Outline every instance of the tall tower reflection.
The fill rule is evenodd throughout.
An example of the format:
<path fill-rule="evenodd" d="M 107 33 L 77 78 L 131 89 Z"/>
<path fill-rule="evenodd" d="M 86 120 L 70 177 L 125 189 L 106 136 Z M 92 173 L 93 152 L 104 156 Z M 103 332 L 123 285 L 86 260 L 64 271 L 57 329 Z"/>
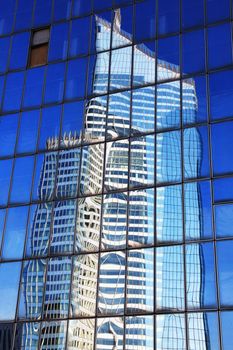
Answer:
<path fill-rule="evenodd" d="M 41 323 L 40 350 L 47 350 L 55 343 L 57 350 L 64 348 L 65 324 L 56 320 L 68 317 L 70 305 L 72 316 L 95 316 L 96 309 L 101 316 L 96 325 L 96 338 L 93 319 L 80 319 L 69 330 L 68 349 L 93 349 L 95 340 L 97 350 L 123 350 L 123 338 L 126 344 L 125 349 L 135 348 L 142 350 L 153 349 L 153 336 L 143 314 L 153 312 L 153 251 L 144 247 L 153 243 L 149 238 L 153 233 L 151 208 L 154 198 L 153 191 L 144 187 L 154 175 L 153 137 L 143 136 L 142 130 L 146 122 L 147 131 L 153 131 L 155 119 L 153 101 L 157 98 L 157 124 L 161 129 L 180 123 L 180 84 L 179 80 L 159 86 L 155 97 L 155 87 L 148 86 L 138 90 L 135 95 L 135 117 L 133 125 L 130 116 L 131 93 L 127 89 L 131 80 L 132 48 L 132 36 L 121 29 L 121 12 L 116 10 L 113 26 L 106 20 L 96 16 L 96 48 L 100 51 L 105 51 L 112 36 L 112 45 L 124 48 L 98 53 L 96 59 L 91 92 L 96 95 L 106 91 L 120 88 L 125 91 L 110 95 L 108 100 L 103 96 L 94 97 L 88 101 L 85 114 L 85 127 L 82 136 L 64 135 L 61 140 L 53 139 L 48 140 L 38 190 L 40 202 L 51 201 L 37 206 L 31 230 L 31 256 L 41 256 L 45 258 L 30 261 L 24 268 L 24 290 L 26 317 L 39 320 L 41 316 L 50 321 Z M 161 310 L 183 310 L 184 304 L 180 287 L 184 282 L 183 257 L 180 251 L 170 246 L 158 252 L 156 258 L 161 267 L 161 275 L 156 281 Z M 183 210 L 177 200 L 181 187 L 167 186 L 158 191 L 157 199 L 163 219 L 157 226 L 157 235 L 165 241 L 182 240 L 183 231 L 175 217 Z M 178 172 L 181 160 L 180 137 L 177 133 L 163 132 L 157 137 L 157 179 L 162 182 L 172 182 Z M 142 44 L 134 46 L 133 80 L 139 84 L 145 85 L 154 81 L 156 64 L 156 54 Z M 172 344 L 174 349 L 181 349 L 186 336 L 179 314 L 166 315 L 158 332 L 161 340 L 157 345 L 157 349 L 170 349 Z M 187 289 L 192 295 L 193 308 L 202 306 L 202 254 L 199 245 L 191 245 L 190 250 L 190 273 L 186 281 Z M 197 177 L 202 155 L 199 135 L 195 128 L 188 128 L 183 133 L 183 147 L 187 149 L 186 155 L 187 159 L 185 171 L 192 177 Z M 198 185 L 193 183 L 188 188 L 190 219 L 190 236 L 196 239 L 201 237 L 201 205 L 198 193 Z M 182 100 L 184 105 L 183 120 L 191 124 L 195 119 L 197 104 L 194 81 L 185 82 Z M 196 350 L 208 350 L 208 339 L 204 316 L 197 313 L 192 320 L 193 338 L 190 342 Z M 158 60 L 158 75 L 164 79 L 179 78 L 179 68 L 166 62 Z M 25 349 L 31 349 L 30 343 L 36 331 L 32 324 L 24 332 Z M 50 258 L 46 264 L 45 255 L 63 255 L 73 252 L 73 245 L 76 253 L 82 252 L 74 261 L 68 256 Z M 76 196 L 78 185 L 84 197 L 77 200 L 62 198 Z M 130 174 L 131 185 L 141 189 L 127 192 L 127 182 Z M 80 154 L 81 136 L 89 145 L 82 148 L 82 158 Z M 128 314 L 140 314 L 125 319 L 121 316 L 126 310 Z M 175 156 L 172 166 L 167 158 L 172 151 Z M 132 124 L 132 141 L 120 138 L 129 135 Z M 71 268 L 72 277 L 71 304 L 69 300 Z M 125 246 L 134 248 L 127 256 Z M 56 151 L 59 140 L 64 150 Z M 179 278 L 174 278 L 174 265 Z M 129 163 L 135 165 L 129 172 Z M 103 251 L 98 257 L 99 245 Z M 106 194 L 101 196 L 102 188 Z M 105 136 L 109 141 L 104 144 Z"/>

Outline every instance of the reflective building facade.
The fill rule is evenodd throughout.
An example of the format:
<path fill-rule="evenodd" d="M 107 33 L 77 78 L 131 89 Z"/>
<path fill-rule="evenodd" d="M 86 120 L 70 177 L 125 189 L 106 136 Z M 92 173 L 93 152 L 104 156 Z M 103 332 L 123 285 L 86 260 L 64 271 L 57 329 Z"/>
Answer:
<path fill-rule="evenodd" d="M 0 350 L 227 350 L 232 348 L 233 300 L 233 264 L 232 251 L 233 195 L 232 136 L 233 132 L 232 9 L 232 0 L 86 0 L 0 0 L 0 308 Z"/>

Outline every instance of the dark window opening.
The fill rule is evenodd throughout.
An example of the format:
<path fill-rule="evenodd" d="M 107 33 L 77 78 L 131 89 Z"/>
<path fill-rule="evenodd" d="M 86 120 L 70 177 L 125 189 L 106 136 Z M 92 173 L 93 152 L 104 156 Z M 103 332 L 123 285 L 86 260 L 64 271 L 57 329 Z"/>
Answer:
<path fill-rule="evenodd" d="M 47 29 L 41 29 L 33 32 L 29 61 L 29 67 L 34 67 L 43 65 L 47 64 L 48 54 L 48 48 L 50 31 L 49 28 L 45 28 Z"/>

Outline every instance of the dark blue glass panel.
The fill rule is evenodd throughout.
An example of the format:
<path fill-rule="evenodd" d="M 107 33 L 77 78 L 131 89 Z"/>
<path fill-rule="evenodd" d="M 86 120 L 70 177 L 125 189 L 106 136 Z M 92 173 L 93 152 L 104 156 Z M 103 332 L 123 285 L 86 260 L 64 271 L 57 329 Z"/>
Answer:
<path fill-rule="evenodd" d="M 156 26 L 156 22 L 155 18 L 156 14 L 155 5 L 156 7 L 156 2 L 153 0 L 147 0 L 141 3 L 137 3 L 135 6 L 135 27 L 134 38 L 136 42 L 138 42 L 144 39 L 153 38 L 155 37 Z"/>
<path fill-rule="evenodd" d="M 64 91 L 64 83 L 65 67 L 65 63 L 61 63 L 57 64 L 49 65 L 47 69 L 47 73 L 46 84 L 44 100 L 45 103 L 59 102 L 62 100 Z"/>
<path fill-rule="evenodd" d="M 224 201 L 228 201 L 233 200 L 233 178 L 231 177 L 227 178 L 221 179 L 217 179 L 213 181 L 214 193 L 214 200 L 215 202 Z"/>
<path fill-rule="evenodd" d="M 12 37 L 11 48 L 11 54 L 9 67 L 10 69 L 25 68 L 27 64 L 28 54 L 29 42 L 30 36 L 29 31 L 25 33 L 17 34 Z"/>
<path fill-rule="evenodd" d="M 5 94 L 4 96 L 3 111 L 19 110 L 21 105 L 21 100 L 23 88 L 24 78 L 24 72 L 18 72 L 16 73 L 12 73 L 8 74 L 6 82 Z"/>
<path fill-rule="evenodd" d="M 157 75 L 157 80 L 162 80 L 170 78 L 172 78 L 174 75 L 170 77 L 168 72 L 164 74 L 160 73 L 161 66 L 167 65 L 168 69 L 172 69 L 173 65 L 177 72 L 180 72 L 180 61 L 179 46 L 180 48 L 179 41 L 179 36 L 172 36 L 172 37 L 161 39 L 158 40 L 157 49 L 158 54 Z"/>
<path fill-rule="evenodd" d="M 206 79 L 204 75 L 199 77 L 192 78 L 185 80 L 183 80 L 182 85 L 182 95 L 183 93 L 182 102 L 182 109 L 183 115 L 182 114 L 183 121 L 182 119 L 184 125 L 190 125 L 201 122 L 207 122 L 207 96 Z"/>
<path fill-rule="evenodd" d="M 14 12 L 16 4 L 16 1 L 14 0 L 11 0 L 7 1 L 1 1 L 0 4 L 0 35 L 7 34 L 11 32 L 13 24 L 14 18 Z"/>
<path fill-rule="evenodd" d="M 63 113 L 62 128 L 62 135 L 66 134 L 67 135 L 71 134 L 72 135 L 77 135 L 77 137 L 81 135 L 81 131 L 83 126 L 83 119 L 85 110 L 84 109 L 84 101 L 79 101 L 81 102 L 69 103 L 65 104 L 64 107 Z"/>
<path fill-rule="evenodd" d="M 223 311 L 225 312 L 221 312 L 221 319 L 222 337 L 223 349 L 226 350 L 231 350 L 232 348 L 232 338 L 233 320 L 233 311 Z"/>
<path fill-rule="evenodd" d="M 58 59 L 66 59 L 67 55 L 68 47 L 68 45 L 69 23 L 65 23 L 59 24 L 55 24 L 51 29 L 48 60 L 50 61 Z"/>
<path fill-rule="evenodd" d="M 70 39 L 69 54 L 70 58 L 78 55 L 87 54 L 89 49 L 90 33 L 91 26 L 90 17 L 84 17 L 86 18 L 82 18 L 75 20 L 73 20 L 71 24 L 71 32 Z"/>
<path fill-rule="evenodd" d="M 219 237 L 228 237 L 233 236 L 233 205 L 231 204 L 225 204 L 221 205 L 216 205 L 215 208 L 215 222 L 216 236 Z"/>
<path fill-rule="evenodd" d="M 112 48 L 120 47 L 123 46 L 131 44 L 132 37 L 133 31 L 133 8 L 134 7 L 130 6 L 128 7 L 124 7 L 120 9 L 120 13 L 119 11 L 115 11 L 114 15 L 114 19 L 115 29 L 112 33 Z"/>
<path fill-rule="evenodd" d="M 15 30 L 20 30 L 27 29 L 31 27 L 34 1 L 30 0 L 18 0 L 17 3 L 17 10 L 15 24 Z"/>
<path fill-rule="evenodd" d="M 68 19 L 70 17 L 72 2 L 72 0 L 54 0 L 54 20 Z"/>
<path fill-rule="evenodd" d="M 4 160 L 0 161 L 0 186 L 1 190 L 0 195 L 0 206 L 6 205 L 8 200 L 8 195 L 11 178 L 12 169 L 13 161 L 14 160 L 10 159 L 8 160 Z"/>
<path fill-rule="evenodd" d="M 0 320 L 13 320 L 15 317 L 16 308 L 20 276 L 21 262 L 17 262 L 15 263 L 4 263 L 0 264 L 0 278 L 1 282 L 0 291 Z"/>
<path fill-rule="evenodd" d="M 48 191 L 48 196 L 44 193 L 46 193 L 46 188 L 44 192 L 41 188 L 42 186 L 42 178 L 43 174 L 42 171 L 44 162 L 46 155 L 47 154 L 38 154 L 36 158 L 35 165 L 34 176 L 32 190 L 32 201 L 42 200 L 46 200 L 50 198 L 49 197 L 50 191 Z M 50 180 L 52 179 L 53 182 L 54 178 L 54 174 L 52 173 L 51 177 L 50 175 Z M 46 203 L 45 206 L 47 205 Z"/>
<path fill-rule="evenodd" d="M 209 158 L 208 135 L 208 131 L 207 127 L 194 127 L 192 128 L 188 128 L 184 130 L 183 135 L 183 143 L 184 171 L 184 175 L 185 179 L 198 178 L 205 177 L 209 176 Z"/>
<path fill-rule="evenodd" d="M 19 117 L 18 119 L 18 114 L 13 114 L 6 116 L 1 116 L 0 119 L 0 157 L 7 156 L 12 156 L 14 153 L 16 139 L 18 123 Z"/>
<path fill-rule="evenodd" d="M 213 166 L 213 170 L 215 175 L 221 174 L 225 174 L 233 172 L 233 155 L 232 151 L 233 147 L 233 140 L 232 136 L 233 134 L 233 122 L 229 122 L 223 123 L 216 124 L 212 126 L 212 146 Z"/>
<path fill-rule="evenodd" d="M 217 68 L 218 67 L 232 64 L 232 55 L 231 32 L 231 25 L 229 24 L 225 24 L 220 26 L 216 26 L 208 28 L 208 63 L 209 69 Z"/>
<path fill-rule="evenodd" d="M 37 143 L 38 128 L 39 126 L 40 113 L 39 109 L 34 111 L 30 111 L 22 113 L 21 116 L 20 126 L 16 151 L 18 153 L 20 153 L 35 152 Z"/>
<path fill-rule="evenodd" d="M 184 33 L 182 36 L 183 43 L 182 44 L 182 59 L 183 65 L 182 69 L 183 75 L 184 75 L 197 72 L 201 72 L 205 71 L 205 49 L 204 32 L 203 30 L 200 30 L 191 32 L 187 33 Z"/>
<path fill-rule="evenodd" d="M 0 53 L 1 51 L 0 60 L 0 72 L 2 73 L 6 71 L 8 64 L 8 59 L 10 43 L 10 37 L 5 37 L 7 38 L 1 38 L 0 41 Z"/>
<path fill-rule="evenodd" d="M 182 0 L 182 26 L 184 29 L 196 26 L 203 25 L 204 23 L 204 0 Z"/>
<path fill-rule="evenodd" d="M 51 107 L 43 109 L 42 114 L 41 126 L 40 133 L 39 149 L 46 149 L 48 144 L 49 139 L 53 139 L 52 138 L 56 139 L 59 137 L 60 129 L 61 108 L 61 106 L 53 106 L 55 107 Z"/>
<path fill-rule="evenodd" d="M 36 4 L 34 14 L 34 26 L 40 26 L 44 25 L 49 24 L 51 20 L 52 8 L 52 0 L 45 0 L 47 1 L 41 0 L 36 0 Z"/>
<path fill-rule="evenodd" d="M 23 107 L 37 107 L 41 105 L 42 101 L 42 96 L 44 84 L 45 71 L 45 67 L 36 67 L 38 68 L 29 69 L 27 72 L 26 81 L 25 86 L 23 103 Z"/>
<path fill-rule="evenodd" d="M 158 30 L 160 35 L 161 35 L 173 32 L 178 32 L 180 28 L 180 4 L 179 0 L 158 0 Z"/>
<path fill-rule="evenodd" d="M 221 306 L 232 306 L 233 304 L 233 295 L 232 291 L 233 287 L 233 253 L 232 255 L 233 247 L 233 241 L 228 240 L 224 241 L 217 242 L 218 269 L 219 280 L 220 296 L 220 300 Z"/>
<path fill-rule="evenodd" d="M 84 0 L 74 0 L 73 5 L 73 16 L 81 16 L 85 14 L 89 14 L 91 12 L 92 8 L 92 0 L 82 1 Z"/>
<path fill-rule="evenodd" d="M 17 207 L 8 209 L 6 226 L 5 228 L 3 244 L 2 255 L 2 259 L 19 259 L 23 257 L 24 245 L 25 238 L 26 232 L 27 221 L 28 211 L 28 207 L 21 206 Z"/>
<path fill-rule="evenodd" d="M 211 197 L 211 193 L 210 182 L 195 182 L 189 183 L 184 185 L 184 202 L 185 224 L 185 236 L 187 240 L 197 240 L 211 238 L 213 237 L 212 226 L 212 220 Z"/>
<path fill-rule="evenodd" d="M 216 306 L 217 299 L 216 298 L 216 292 L 214 260 L 214 249 L 213 243 L 207 243 L 203 244 L 194 244 L 186 245 L 186 280 L 187 300 L 188 308 L 191 309 L 208 308 L 212 308 Z"/>
<path fill-rule="evenodd" d="M 207 0 L 207 22 L 210 23 L 225 19 L 229 18 L 230 16 L 230 8 L 231 0 Z"/>
<path fill-rule="evenodd" d="M 112 6 L 113 0 L 93 0 L 93 7 L 94 11 L 96 11 L 105 9 L 113 7 Z"/>
<path fill-rule="evenodd" d="M 5 76 L 0 76 L 0 105 L 2 102 L 3 90 L 4 86 Z"/>
<path fill-rule="evenodd" d="M 115 7 L 116 5 L 131 4 L 133 0 L 113 0 Z"/>
<path fill-rule="evenodd" d="M 14 167 L 14 171 L 10 199 L 11 203 L 19 203 L 28 202 L 30 198 L 31 187 L 33 170 L 34 161 L 34 157 L 30 157 L 16 158 L 15 160 Z"/>
<path fill-rule="evenodd" d="M 210 88 L 210 107 L 211 117 L 214 119 L 225 118 L 233 116 L 233 87 L 232 83 L 233 79 L 233 69 L 228 71 L 219 72 L 210 74 L 209 80 Z"/>
<path fill-rule="evenodd" d="M 1 245 L 3 233 L 4 226 L 5 220 L 6 209 L 1 209 L 0 212 L 0 245 Z"/>
<path fill-rule="evenodd" d="M 86 77 L 87 63 L 87 59 L 76 59 L 78 60 L 73 60 L 68 63 L 68 67 L 66 79 L 66 89 L 65 98 L 67 99 L 71 99 L 79 97 L 83 97 L 85 96 L 86 86 Z"/>

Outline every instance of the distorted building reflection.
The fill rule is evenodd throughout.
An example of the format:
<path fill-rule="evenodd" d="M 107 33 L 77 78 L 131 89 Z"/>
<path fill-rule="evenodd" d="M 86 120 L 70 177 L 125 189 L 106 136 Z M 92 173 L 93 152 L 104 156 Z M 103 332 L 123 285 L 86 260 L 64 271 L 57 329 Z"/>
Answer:
<path fill-rule="evenodd" d="M 184 82 L 182 99 L 184 108 L 181 116 L 180 80 L 158 85 L 157 91 L 153 85 L 157 73 L 163 81 L 180 77 L 179 67 L 158 59 L 158 68 L 156 73 L 156 53 L 143 44 L 133 46 L 133 81 L 135 85 L 148 85 L 133 92 L 131 105 L 131 92 L 132 46 L 132 36 L 121 28 L 121 13 L 116 9 L 113 26 L 103 18 L 96 16 L 96 48 L 100 51 L 106 51 L 111 35 L 113 46 L 128 46 L 120 49 L 97 53 L 91 91 L 93 96 L 86 105 L 84 130 L 81 135 L 65 134 L 60 139 L 51 137 L 47 142 L 47 149 L 41 171 L 38 195 L 40 202 L 49 201 L 45 204 L 38 204 L 31 229 L 31 256 L 36 257 L 24 266 L 21 302 L 25 318 L 40 320 L 41 316 L 51 322 L 43 321 L 40 326 L 40 339 L 34 340 L 35 347 L 31 346 L 36 327 L 29 326 L 23 328 L 24 349 L 36 349 L 37 341 L 41 350 L 50 349 L 56 343 L 56 350 L 64 349 L 67 323 L 56 319 L 69 317 L 84 318 L 70 321 L 67 344 L 68 350 L 83 349 L 97 349 L 115 350 L 130 349 L 153 350 L 153 319 L 145 314 L 154 312 L 155 308 L 167 312 L 158 321 L 157 349 L 185 349 L 186 334 L 183 314 L 169 315 L 169 311 L 185 311 L 185 290 L 190 294 L 191 308 L 200 308 L 202 304 L 204 278 L 201 247 L 194 245 L 190 248 L 187 268 L 190 272 L 185 282 L 183 247 L 165 244 L 183 242 L 184 230 L 182 216 L 182 186 L 172 184 L 182 180 L 182 163 L 184 163 L 184 172 L 191 178 L 197 178 L 202 158 L 202 147 L 197 129 L 193 127 L 185 129 L 182 137 L 180 131 L 168 131 L 172 127 L 179 128 L 182 122 L 192 125 L 195 121 L 198 104 L 195 91 L 195 82 L 191 79 Z M 187 190 L 189 221 L 185 223 L 191 239 L 200 239 L 202 234 L 202 211 L 197 183 L 192 183 Z M 208 333 L 204 313 L 192 317 L 193 350 L 208 350 Z M 156 241 L 154 235 L 154 204 L 155 192 L 153 188 L 155 176 L 160 186 L 156 193 L 156 218 L 157 222 Z M 46 259 L 47 253 L 68 255 Z M 107 96 L 102 96 L 107 90 L 123 90 Z M 156 249 L 155 260 L 153 245 L 157 242 L 165 245 Z M 161 132 L 154 136 L 155 108 L 157 128 Z M 156 292 L 153 286 L 156 271 Z M 133 315 L 124 318 L 124 312 Z M 80 148 L 82 139 L 86 146 Z M 57 152 L 58 143 L 63 148 Z M 100 316 L 95 323 L 96 312 Z M 182 162 L 183 149 L 186 157 Z M 68 256 L 75 251 L 75 257 Z M 125 247 L 134 249 L 125 251 Z"/>

